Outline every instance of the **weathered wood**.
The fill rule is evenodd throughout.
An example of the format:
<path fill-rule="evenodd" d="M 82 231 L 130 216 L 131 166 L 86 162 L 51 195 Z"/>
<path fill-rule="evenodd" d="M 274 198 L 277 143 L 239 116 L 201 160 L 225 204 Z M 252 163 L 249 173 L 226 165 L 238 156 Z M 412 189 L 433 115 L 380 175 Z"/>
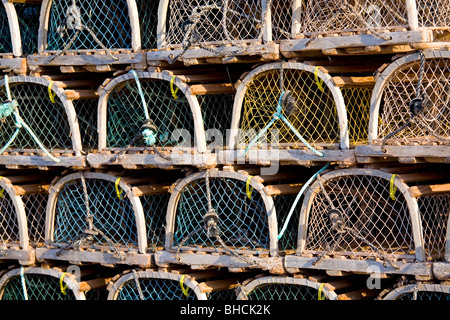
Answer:
<path fill-rule="evenodd" d="M 199 283 L 199 287 L 202 292 L 207 293 L 215 291 L 226 290 L 232 289 L 238 286 L 240 280 L 242 282 L 242 278 L 230 278 L 228 279 L 224 279 L 211 281 L 203 282 Z"/>
<path fill-rule="evenodd" d="M 311 41 L 309 39 L 291 40 L 282 40 L 280 43 L 280 52 L 287 58 L 295 58 L 295 51 L 309 51 L 342 48 L 361 47 L 387 45 L 397 45 L 422 42 L 431 42 L 433 38 L 431 30 L 422 30 L 420 31 L 398 32 L 390 32 L 389 35 L 392 40 L 385 40 L 375 35 L 369 34 L 331 37 L 327 37 L 317 38 Z"/>
<path fill-rule="evenodd" d="M 13 186 L 14 193 L 19 196 L 31 194 L 34 194 L 47 193 L 50 187 L 50 185 L 33 184 L 31 185 L 27 185 Z"/>
<path fill-rule="evenodd" d="M 86 292 L 90 290 L 98 289 L 104 287 L 106 287 L 108 283 L 112 280 L 112 277 L 108 277 L 110 278 L 102 278 L 85 281 L 80 282 L 79 285 L 79 290 L 82 292 Z"/>
<path fill-rule="evenodd" d="M 14 165 L 12 164 L 23 166 L 37 166 L 60 167 L 86 167 L 86 160 L 84 156 L 65 157 L 60 156 L 56 157 L 61 161 L 57 163 L 48 157 L 46 156 L 34 156 L 12 155 L 0 155 L 0 165 Z"/>
<path fill-rule="evenodd" d="M 450 146 L 413 146 L 415 147 L 407 146 L 396 146 L 386 145 L 385 147 L 387 151 L 385 154 L 381 149 L 381 146 L 377 145 L 360 145 L 355 147 L 355 153 L 357 157 L 361 156 L 363 157 L 367 156 L 374 157 L 429 157 L 446 158 L 450 158 Z"/>
<path fill-rule="evenodd" d="M 411 197 L 415 198 L 434 195 L 450 193 L 450 183 L 445 184 L 427 185 L 409 187 L 411 188 L 408 189 L 408 190 L 411 196 Z"/>
<path fill-rule="evenodd" d="M 191 85 L 189 90 L 192 95 L 203 95 L 224 94 L 231 94 L 235 92 L 235 90 L 232 84 L 230 83 L 223 83 L 219 84 L 207 84 Z"/>
<path fill-rule="evenodd" d="M 64 91 L 68 100 L 89 100 L 98 99 L 98 92 L 94 90 L 83 90 L 77 89 L 79 90 L 69 89 L 71 90 L 66 90 Z"/>
<path fill-rule="evenodd" d="M 50 61 L 53 56 L 48 54 L 42 55 L 29 55 L 27 58 L 28 65 L 33 66 L 64 66 L 68 67 L 75 66 L 90 66 L 116 64 L 134 64 L 141 63 L 144 58 L 145 60 L 144 53 L 120 53 L 112 55 L 118 58 L 116 61 L 107 55 L 103 54 L 96 54 L 88 55 L 84 54 L 74 55 L 64 55 L 56 57 L 54 60 Z"/>
<path fill-rule="evenodd" d="M 336 87 L 373 87 L 375 84 L 375 80 L 373 76 L 359 77 L 337 77 L 337 76 L 332 78 L 333 81 Z"/>
<path fill-rule="evenodd" d="M 149 195 L 168 193 L 169 190 L 171 186 L 171 184 L 158 184 L 160 185 L 150 184 L 152 185 L 148 185 L 133 187 L 132 190 L 132 194 L 137 197 Z"/>
<path fill-rule="evenodd" d="M 302 183 L 298 183 L 294 184 L 290 184 L 274 185 L 265 186 L 264 191 L 268 196 L 281 195 L 285 195 L 296 194 L 300 191 L 304 184 Z"/>

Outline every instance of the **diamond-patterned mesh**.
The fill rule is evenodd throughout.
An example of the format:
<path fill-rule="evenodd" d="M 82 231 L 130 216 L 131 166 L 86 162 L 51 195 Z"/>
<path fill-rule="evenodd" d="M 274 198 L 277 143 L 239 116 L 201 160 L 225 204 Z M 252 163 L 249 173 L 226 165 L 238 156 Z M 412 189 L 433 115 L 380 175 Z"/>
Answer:
<path fill-rule="evenodd" d="M 141 45 L 142 49 L 155 49 L 157 46 L 157 31 L 158 15 L 158 11 L 159 1 L 136 0 L 138 11 L 140 23 L 141 39 Z"/>
<path fill-rule="evenodd" d="M 204 127 L 206 131 L 213 129 L 218 130 L 223 138 L 224 143 L 227 135 L 227 131 L 231 126 L 231 122 L 233 110 L 234 96 L 233 94 L 216 94 L 212 95 L 198 96 L 199 103 L 201 108 L 203 117 Z"/>
<path fill-rule="evenodd" d="M 10 53 L 13 51 L 12 48 L 12 43 L 9 25 L 9 23 L 6 11 L 3 5 L 0 8 L 0 32 L 1 36 L 0 47 L 0 53 Z"/>
<path fill-rule="evenodd" d="M 215 42 L 220 41 L 242 43 L 238 40 L 250 40 L 257 39 L 262 29 L 261 17 L 263 16 L 260 0 L 228 0 L 224 1 L 208 0 L 195 0 L 191 1 L 177 0 L 171 0 L 169 3 L 167 25 L 167 37 L 166 41 L 168 46 L 175 45 L 182 45 L 187 31 L 192 23 L 196 23 L 191 14 L 197 13 L 200 17 L 195 30 L 200 42 Z"/>
<path fill-rule="evenodd" d="M 417 7 L 418 13 L 419 27 L 441 28 L 448 29 L 450 22 L 450 13 L 448 9 L 450 5 L 450 0 L 416 0 Z"/>
<path fill-rule="evenodd" d="M 189 132 L 192 140 L 190 145 L 193 145 L 194 133 L 194 121 L 190 106 L 186 98 L 181 93 L 177 93 L 177 100 L 173 96 L 170 87 L 170 83 L 167 81 L 147 79 L 140 79 L 141 84 L 147 104 L 150 117 L 158 129 L 157 134 L 157 141 L 155 145 L 159 147 L 174 146 L 179 142 L 174 139 L 173 133 L 177 129 L 183 129 Z M 113 89 L 108 100 L 107 131 L 107 146 L 123 148 L 128 145 L 139 131 L 145 119 L 142 101 L 134 79 L 124 82 Z M 136 141 L 133 147 L 145 147 L 144 141 Z"/>
<path fill-rule="evenodd" d="M 291 38 L 292 14 L 292 4 L 293 0 L 273 0 L 271 9 L 272 21 L 272 39 L 275 41 L 280 40 L 287 39 Z"/>
<path fill-rule="evenodd" d="M 81 13 L 81 20 L 83 25 L 91 29 L 100 42 L 109 49 L 130 49 L 132 41 L 131 31 L 131 27 L 129 19 L 127 1 L 125 0 L 103 1 L 75 0 L 75 4 L 79 9 Z M 62 50 L 78 30 L 68 28 L 66 24 L 67 14 L 68 8 L 73 5 L 73 0 L 53 0 L 51 6 L 47 37 L 48 45 L 47 50 Z M 78 36 L 69 50 L 94 49 L 101 49 L 101 46 L 97 43 L 89 32 L 84 29 Z"/>
<path fill-rule="evenodd" d="M 130 249 L 137 246 L 137 232 L 134 212 L 130 202 L 125 195 L 122 200 L 117 197 L 114 183 L 109 181 L 97 179 L 93 179 L 85 178 L 89 200 L 89 207 L 90 213 L 93 217 L 93 226 L 103 232 L 113 243 L 117 247 Z M 54 242 L 60 244 L 69 244 L 84 232 L 88 227 L 86 220 L 86 204 L 84 198 L 84 193 L 81 180 L 74 180 L 64 185 L 59 192 L 57 202 L 55 213 Z M 108 242 L 100 234 L 94 237 L 93 246 L 109 246 Z"/>
<path fill-rule="evenodd" d="M 146 220 L 147 236 L 147 242 L 148 250 L 153 252 L 157 250 L 162 248 L 164 244 L 165 234 L 165 227 L 167 208 L 170 196 L 169 192 L 168 193 L 160 194 L 148 196 L 144 196 L 140 197 L 144 212 Z"/>
<path fill-rule="evenodd" d="M 197 300 L 196 296 L 190 288 L 186 286 L 184 287 L 187 291 L 188 297 L 185 296 L 181 288 L 179 281 L 170 280 L 168 279 L 146 278 L 139 277 L 138 281 L 145 300 Z M 140 300 L 139 290 L 134 277 L 123 285 L 118 295 L 117 300 Z"/>
<path fill-rule="evenodd" d="M 73 102 L 77 117 L 80 130 L 81 139 L 83 150 L 87 153 L 97 149 L 98 143 L 97 115 L 98 104 L 98 100 L 75 100 Z"/>
<path fill-rule="evenodd" d="M 61 288 L 59 283 L 59 279 L 51 276 L 38 274 L 29 274 L 25 273 L 24 275 L 28 300 L 76 300 L 72 290 L 68 289 L 66 291 L 66 296 L 61 292 Z M 25 300 L 24 290 L 20 276 L 13 276 L 7 283 L 4 289 L 2 300 Z"/>
<path fill-rule="evenodd" d="M 316 79 L 314 73 L 293 69 L 284 69 L 283 91 L 290 90 L 297 101 L 296 106 L 298 110 L 290 116 L 284 114 L 293 125 L 309 144 L 313 145 L 319 143 L 331 144 L 339 141 L 339 128 L 336 107 L 331 91 L 327 86 Z M 280 70 L 271 70 L 257 74 L 248 84 L 243 103 L 240 131 L 240 135 L 238 139 L 238 146 L 246 146 L 272 119 L 277 107 L 280 96 L 282 92 L 280 88 Z M 305 146 L 295 134 L 282 120 L 275 122 L 270 129 L 279 129 L 279 143 L 288 143 L 295 147 Z"/>
<path fill-rule="evenodd" d="M 23 195 L 22 200 L 24 204 L 25 210 L 27 216 L 28 232 L 29 237 L 30 245 L 35 246 L 40 246 L 44 244 L 45 240 L 45 217 L 48 194 L 30 194 L 28 195 Z"/>
<path fill-rule="evenodd" d="M 416 141 L 427 142 L 432 141 L 437 143 L 441 142 L 435 135 L 450 139 L 450 84 L 448 79 L 448 75 L 450 71 L 450 59 L 426 59 L 424 67 L 424 73 L 421 87 L 424 110 L 416 117 L 415 121 L 410 127 L 403 130 L 392 138 L 406 143 Z M 420 60 L 418 60 L 399 67 L 390 75 L 382 92 L 382 98 L 380 106 L 379 126 L 378 135 L 380 139 L 404 125 L 409 119 L 411 115 L 409 105 L 416 95 L 416 88 L 419 78 Z"/>
<path fill-rule="evenodd" d="M 2 188 L 0 186 L 0 193 L 3 196 L 0 196 L 0 225 L 1 229 L 0 236 L 0 250 L 6 245 L 10 242 L 16 244 L 20 243 L 19 234 L 19 230 L 17 216 L 15 207 L 11 198 L 7 192 Z"/>
<path fill-rule="evenodd" d="M 23 54 L 32 54 L 37 52 L 38 38 L 39 20 L 41 4 L 25 3 L 14 3 L 14 5 L 18 18 L 19 25 L 21 36 Z"/>
<path fill-rule="evenodd" d="M 416 299 L 420 301 L 442 301 L 440 300 L 446 301 L 450 300 L 450 294 L 448 293 L 440 292 L 422 291 L 418 291 L 417 294 Z M 414 298 L 414 293 L 408 293 L 402 295 L 395 300 L 413 300 Z"/>
<path fill-rule="evenodd" d="M 288 300 L 298 300 L 309 301 L 318 300 L 318 290 L 314 288 L 306 286 L 301 285 L 285 284 L 266 284 L 257 287 L 248 294 L 248 300 L 279 300 L 283 301 Z M 329 299 L 325 297 L 325 301 Z"/>
<path fill-rule="evenodd" d="M 365 239 L 374 245 L 379 251 L 388 256 L 393 255 L 397 256 L 414 254 L 415 249 L 409 212 L 405 199 L 400 192 L 395 193 L 396 200 L 391 200 L 390 184 L 387 180 L 373 176 L 365 176 L 354 175 L 335 178 L 328 181 L 322 181 L 324 187 L 335 207 L 340 212 L 345 225 L 358 235 L 360 239 L 348 232 L 340 234 L 333 229 L 328 214 L 332 208 L 324 194 L 320 191 L 315 195 L 310 208 L 305 250 L 326 252 L 331 248 L 335 247 L 334 254 L 347 254 L 358 253 L 361 257 L 378 256 L 379 254 L 364 242 L 361 238 Z"/>
<path fill-rule="evenodd" d="M 297 248 L 298 232 L 298 228 L 299 218 L 301 206 L 297 206 L 294 211 L 290 219 L 288 227 L 283 235 L 278 242 L 279 250 L 283 251 L 290 250 L 294 250 Z M 295 194 L 293 195 L 281 195 L 273 196 L 274 205 L 276 209 L 279 227 L 283 226 L 285 222 L 297 195 Z"/>
<path fill-rule="evenodd" d="M 269 248 L 269 236 L 267 218 L 267 212 L 260 194 L 252 188 L 251 201 L 246 195 L 246 182 L 225 178 L 210 178 L 211 202 L 212 208 L 216 210 L 219 219 L 218 228 L 221 232 L 220 236 L 228 247 L 235 250 L 264 250 Z M 174 245 L 176 246 L 193 231 L 204 226 L 203 217 L 208 211 L 205 179 L 201 179 L 193 182 L 185 187 L 181 192 L 179 201 L 176 210 L 176 218 L 174 234 Z M 184 246 L 194 247 L 200 250 L 204 247 L 210 247 L 220 248 L 221 244 L 214 238 L 209 238 L 204 230 L 194 234 L 185 242 Z"/>
<path fill-rule="evenodd" d="M 368 138 L 368 131 L 370 115 L 370 103 L 373 90 L 370 88 L 340 88 L 346 105 L 349 131 L 349 140 L 354 143 L 361 142 L 367 142 Z"/>
<path fill-rule="evenodd" d="M 433 196 L 427 196 L 418 198 L 419 211 L 420 213 L 422 224 L 424 240 L 424 247 L 428 259 L 433 260 L 443 259 L 445 252 L 445 248 L 447 225 L 450 213 L 450 195 L 437 195 Z"/>
<path fill-rule="evenodd" d="M 301 13 L 301 33 L 311 35 L 317 32 L 322 33 L 336 33 L 354 31 L 363 31 L 385 29 L 389 29 L 401 27 L 408 27 L 407 13 L 405 0 L 392 0 L 380 1 L 376 0 L 360 1 L 336 0 L 307 0 L 303 2 Z"/>
<path fill-rule="evenodd" d="M 59 98 L 55 96 L 55 105 L 49 100 L 48 87 L 38 84 L 24 82 L 22 83 L 11 83 L 10 85 L 12 98 L 17 100 L 19 113 L 25 122 L 32 130 L 45 147 L 49 150 L 68 150 L 72 149 L 71 131 L 63 104 Z M 37 144 L 31 137 L 26 129 L 22 128 L 10 148 L 29 149 L 33 149 L 37 152 L 41 152 Z M 15 123 L 15 117 L 12 115 L 0 122 L 0 145 L 4 146 L 12 136 L 16 130 Z M 2 86 L 1 97 L 4 102 L 6 99 L 6 95 Z"/>

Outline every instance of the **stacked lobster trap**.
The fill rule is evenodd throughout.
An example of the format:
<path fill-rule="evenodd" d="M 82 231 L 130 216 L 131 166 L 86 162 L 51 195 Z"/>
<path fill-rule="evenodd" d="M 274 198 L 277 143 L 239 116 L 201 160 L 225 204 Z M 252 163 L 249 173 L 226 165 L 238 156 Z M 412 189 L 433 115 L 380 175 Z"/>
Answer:
<path fill-rule="evenodd" d="M 0 300 L 340 300 L 426 300 L 449 299 L 450 262 L 449 87 L 449 7 L 445 1 L 429 0 L 159 0 L 120 0 L 98 1 L 76 0 L 4 1 L 0 15 L 4 40 L 0 49 L 0 97 Z M 372 280 L 380 283 L 376 288 L 368 285 Z"/>

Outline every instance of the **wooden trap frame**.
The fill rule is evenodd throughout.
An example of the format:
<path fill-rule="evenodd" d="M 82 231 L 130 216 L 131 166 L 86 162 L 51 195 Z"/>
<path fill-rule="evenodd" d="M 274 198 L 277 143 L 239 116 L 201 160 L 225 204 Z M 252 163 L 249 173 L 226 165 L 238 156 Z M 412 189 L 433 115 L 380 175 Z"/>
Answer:
<path fill-rule="evenodd" d="M 215 63 L 258 62 L 279 59 L 278 45 L 272 42 L 271 1 L 259 0 L 243 1 L 239 0 L 215 1 L 197 0 L 193 1 L 175 0 L 160 0 L 158 16 L 158 50 L 147 54 L 147 60 L 154 63 L 158 60 L 160 64 L 171 64 L 181 60 L 185 65 L 191 65 L 209 63 Z"/>
<path fill-rule="evenodd" d="M 206 152 L 206 141 L 202 114 L 199 103 L 196 97 L 190 93 L 189 87 L 175 76 L 170 76 L 166 73 L 136 71 L 120 76 L 108 82 L 100 92 L 98 111 L 98 123 L 99 133 L 98 154 L 89 154 L 87 159 L 91 166 L 108 165 L 137 166 L 145 166 L 166 168 L 175 165 L 193 165 L 202 167 L 210 161 L 216 160 L 202 154 Z M 154 140 L 148 143 L 138 134 L 143 132 L 143 126 L 147 122 L 151 123 L 149 127 L 152 131 Z"/>
<path fill-rule="evenodd" d="M 1 249 L 1 260 L 15 260 L 24 265 L 29 265 L 35 263 L 35 249 L 44 245 L 45 219 L 45 208 L 47 203 L 48 191 L 50 184 L 50 180 L 54 173 L 50 173 L 47 177 L 40 176 L 39 172 L 32 170 L 24 170 L 16 171 L 6 170 L 0 172 L 0 197 L 2 222 Z"/>
<path fill-rule="evenodd" d="M 85 67 L 87 71 L 95 71 L 104 72 L 113 65 L 125 65 L 138 64 L 142 62 L 141 45 L 141 36 L 139 11 L 135 0 L 117 0 L 94 2 L 86 0 L 44 0 L 42 4 L 38 37 L 38 55 L 28 56 L 28 63 L 31 69 L 41 66 L 56 66 L 61 67 L 74 66 Z M 144 11 L 144 6 L 139 9 Z"/>
<path fill-rule="evenodd" d="M 312 272 L 304 270 L 302 272 L 291 276 L 277 276 L 259 275 L 246 281 L 236 290 L 238 294 L 237 300 L 252 300 L 256 301 L 271 300 L 288 300 L 308 301 L 325 300 L 365 300 L 372 299 L 380 294 L 383 288 L 369 289 L 367 286 L 367 276 L 361 275 L 356 275 L 334 276 L 328 275 L 324 272 Z M 387 285 L 388 280 L 381 284 L 383 287 Z"/>
<path fill-rule="evenodd" d="M 25 75 L 27 71 L 27 62 L 23 55 L 35 52 L 37 44 L 37 31 L 39 15 L 39 5 L 26 3 L 3 0 L 0 9 L 0 25 L 2 37 L 2 43 L 0 47 L 0 69 L 5 73 L 11 72 L 15 74 Z"/>
<path fill-rule="evenodd" d="M 213 269 L 200 272 L 195 270 L 185 269 L 161 268 L 163 269 L 147 269 L 143 270 L 139 269 L 128 270 L 116 276 L 112 280 L 108 286 L 109 295 L 107 300 L 222 300 L 233 300 L 233 289 L 248 277 L 248 273 L 236 274 L 228 274 L 225 272 Z"/>
<path fill-rule="evenodd" d="M 113 277 L 112 270 L 103 270 L 72 266 L 60 265 L 53 267 L 35 265 L 31 267 L 24 267 L 10 266 L 6 273 L 4 273 L 0 279 L 0 300 L 27 300 L 42 301 L 65 300 L 106 300 L 107 295 L 106 286 Z"/>
<path fill-rule="evenodd" d="M 226 267 L 232 270 L 241 270 L 245 268 L 267 270 L 273 274 L 283 273 L 282 256 L 295 250 L 296 233 L 296 213 L 290 222 L 291 217 L 287 217 L 287 212 L 293 203 L 295 195 L 300 191 L 304 184 L 294 171 L 281 171 L 274 175 L 261 173 L 257 167 L 234 171 L 230 170 L 223 171 L 215 169 L 194 173 L 178 182 L 173 189 L 167 212 L 165 250 L 156 252 L 155 261 L 158 266 L 167 267 L 173 264 L 183 264 L 198 269 L 209 266 Z M 283 225 L 283 236 L 279 238 L 278 223 Z"/>
<path fill-rule="evenodd" d="M 348 55 L 387 54 L 407 52 L 430 45 L 433 41 L 441 41 L 439 36 L 432 32 L 438 30 L 442 31 L 447 12 L 446 4 L 433 0 L 396 0 L 382 1 L 334 0 L 330 1 L 294 0 L 292 4 L 293 17 L 292 22 L 291 38 L 280 42 L 280 52 L 287 58 L 292 58 L 304 54 Z"/>
<path fill-rule="evenodd" d="M 349 169 L 332 171 L 325 174 L 311 186 L 305 196 L 299 220 L 299 235 L 296 255 L 286 257 L 285 265 L 288 270 L 294 271 L 298 268 L 308 268 L 337 271 L 363 272 L 367 273 L 370 268 L 377 268 L 381 274 L 410 274 L 418 277 L 433 278 L 432 263 L 444 260 L 449 210 L 449 196 L 445 191 L 437 192 L 430 191 L 430 186 L 444 178 L 434 170 L 410 171 L 395 166 L 389 170 L 363 169 Z"/>
<path fill-rule="evenodd" d="M 369 125 L 369 146 L 359 146 L 356 150 L 356 156 L 377 158 L 386 157 L 404 162 L 428 161 L 433 162 L 446 162 L 450 155 L 449 114 L 450 110 L 448 105 L 450 87 L 447 79 L 450 66 L 450 53 L 445 51 L 425 51 L 405 56 L 396 60 L 379 74 L 372 96 Z"/>
<path fill-rule="evenodd" d="M 152 254 L 156 251 L 162 249 L 164 236 L 164 221 L 168 200 L 167 194 L 171 183 L 163 182 L 141 172 L 139 177 L 129 174 L 117 175 L 92 172 L 79 172 L 63 177 L 52 185 L 46 210 L 45 247 L 37 250 L 37 259 L 41 261 L 48 260 L 57 260 L 70 261 L 74 263 L 94 263 L 106 265 L 136 265 L 144 267 L 153 265 Z"/>
<path fill-rule="evenodd" d="M 237 89 L 235 98 L 231 128 L 231 135 L 227 148 L 235 151 L 224 151 L 223 157 L 226 164 L 229 159 L 243 161 L 247 155 L 249 163 L 265 165 L 267 161 L 274 160 L 291 164 L 309 164 L 313 161 L 318 162 L 334 161 L 350 163 L 355 163 L 353 152 L 349 150 L 349 132 L 346 105 L 340 88 L 333 83 L 331 76 L 320 68 L 300 63 L 286 62 L 279 62 L 264 65 L 256 68 L 246 75 Z M 291 93 L 291 101 L 282 102 Z M 261 143 L 267 147 L 254 150 Z"/>
<path fill-rule="evenodd" d="M 450 300 L 450 286 L 446 282 L 441 283 L 437 282 L 425 283 L 417 282 L 417 283 L 400 286 L 387 293 L 383 298 L 383 300 L 403 300 L 408 301 L 412 300 L 416 301 L 441 301 Z"/>
<path fill-rule="evenodd" d="M 1 145 L 4 151 L 0 158 L 0 164 L 9 165 L 28 166 L 32 165 L 46 167 L 56 166 L 71 167 L 81 167 L 85 165 L 84 158 L 81 154 L 82 148 L 77 116 L 72 101 L 68 99 L 66 92 L 46 79 L 27 76 L 12 76 L 0 81 L 3 99 L 8 101 L 1 106 L 7 111 L 2 114 L 3 120 L 0 126 L 2 133 Z"/>

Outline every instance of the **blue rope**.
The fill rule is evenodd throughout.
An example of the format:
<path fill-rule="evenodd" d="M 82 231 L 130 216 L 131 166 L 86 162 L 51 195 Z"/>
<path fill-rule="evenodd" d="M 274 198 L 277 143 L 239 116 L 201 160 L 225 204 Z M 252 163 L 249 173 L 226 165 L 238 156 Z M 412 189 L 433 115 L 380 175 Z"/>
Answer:
<path fill-rule="evenodd" d="M 11 94 L 9 86 L 8 76 L 5 74 L 5 84 L 8 101 L 0 106 L 0 119 L 3 119 L 14 114 L 15 118 L 15 123 L 16 129 L 14 133 L 4 147 L 0 151 L 1 155 L 13 142 L 17 137 L 19 133 L 21 128 L 25 128 L 33 139 L 44 152 L 44 153 L 54 161 L 58 163 L 61 161 L 53 156 L 45 147 L 34 133 L 31 128 L 27 125 L 20 115 L 18 111 L 18 103 L 16 100 L 12 100 Z"/>
<path fill-rule="evenodd" d="M 150 116 L 148 111 L 148 107 L 139 79 L 135 70 L 130 70 L 129 73 L 132 74 L 134 78 L 138 88 L 139 94 L 141 98 L 142 104 L 144 111 L 146 120 L 150 120 Z M 150 129 L 146 128 L 141 132 L 142 138 L 145 144 L 149 146 L 153 146 L 156 143 L 157 139 L 156 132 Z"/>
<path fill-rule="evenodd" d="M 328 168 L 331 163 L 332 162 L 329 162 L 317 172 L 303 185 L 296 198 L 291 208 L 281 231 L 279 232 L 278 239 L 279 240 L 282 238 L 286 230 L 292 215 L 297 205 L 299 200 L 305 191 L 309 186 L 317 177 L 321 173 Z"/>
<path fill-rule="evenodd" d="M 285 90 L 279 98 L 277 108 L 274 114 L 272 119 L 257 135 L 249 144 L 244 152 L 244 156 L 246 156 L 250 149 L 273 124 L 278 120 L 282 120 L 295 134 L 308 149 L 318 156 L 322 157 L 325 155 L 318 151 L 309 144 L 297 130 L 283 114 L 282 99 L 286 92 Z"/>

